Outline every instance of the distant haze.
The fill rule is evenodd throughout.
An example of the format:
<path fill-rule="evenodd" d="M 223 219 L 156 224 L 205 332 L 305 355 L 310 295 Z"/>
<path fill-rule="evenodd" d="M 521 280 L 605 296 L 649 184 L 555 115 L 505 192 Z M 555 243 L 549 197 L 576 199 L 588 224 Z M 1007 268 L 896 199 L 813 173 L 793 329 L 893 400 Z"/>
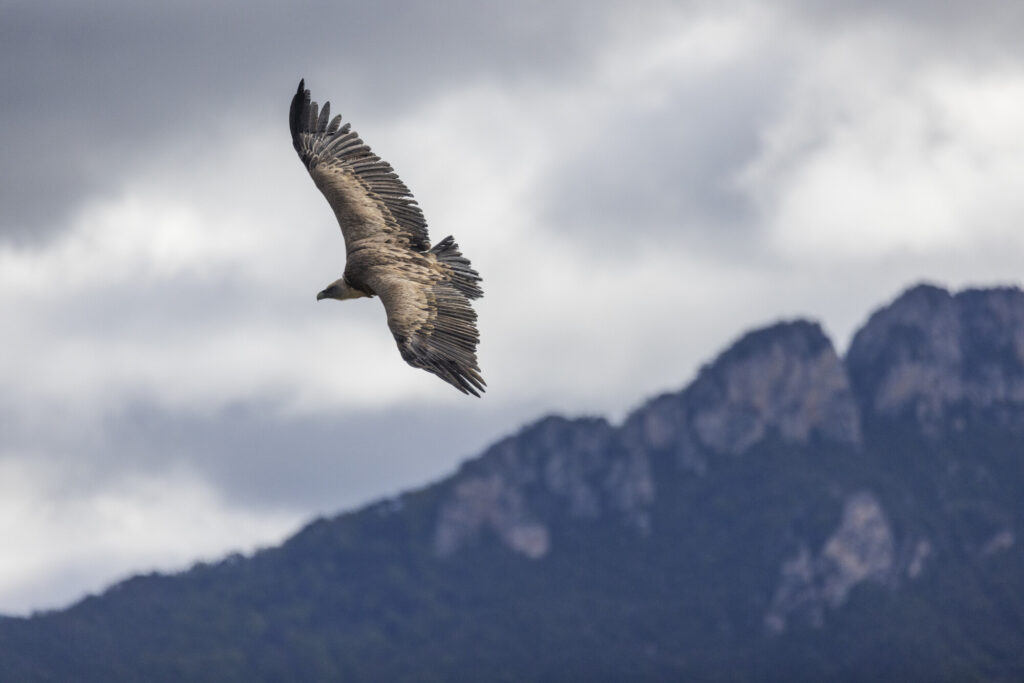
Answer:
<path fill-rule="evenodd" d="M 129 572 L 166 568 L 278 541 L 302 521 L 432 480 L 501 435 L 548 411 L 620 417 L 645 396 L 680 387 L 725 344 L 752 326 L 801 315 L 820 320 L 841 350 L 872 308 L 917 280 L 948 285 L 1019 283 L 1024 267 L 1024 46 L 1024 6 L 1010 3 L 584 2 L 219 3 L 151 7 L 114 0 L 90 3 L 0 3 L 0 280 L 0 613 L 60 606 Z M 480 357 L 489 393 L 474 401 L 401 361 L 377 301 L 315 302 L 315 294 L 344 268 L 343 244 L 332 214 L 292 151 L 286 124 L 288 101 L 301 77 L 395 167 L 420 201 L 435 241 L 452 233 L 484 278 Z"/>

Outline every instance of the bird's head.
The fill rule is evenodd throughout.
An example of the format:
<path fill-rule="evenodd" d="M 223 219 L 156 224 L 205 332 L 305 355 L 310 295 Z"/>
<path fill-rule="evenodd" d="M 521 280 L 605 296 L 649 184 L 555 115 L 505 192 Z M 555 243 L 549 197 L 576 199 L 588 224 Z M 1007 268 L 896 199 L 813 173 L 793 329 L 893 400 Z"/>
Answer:
<path fill-rule="evenodd" d="M 328 298 L 339 300 L 343 300 L 370 296 L 369 294 L 350 285 L 346 279 L 342 277 L 329 285 L 317 294 L 317 301 Z"/>

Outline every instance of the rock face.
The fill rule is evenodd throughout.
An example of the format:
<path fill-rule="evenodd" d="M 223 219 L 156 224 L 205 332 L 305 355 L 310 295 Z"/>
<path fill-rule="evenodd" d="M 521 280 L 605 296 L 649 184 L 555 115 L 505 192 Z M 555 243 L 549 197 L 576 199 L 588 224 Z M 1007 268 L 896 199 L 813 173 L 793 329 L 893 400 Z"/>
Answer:
<path fill-rule="evenodd" d="M 906 292 L 891 304 L 873 314 L 852 341 L 846 363 L 865 416 L 884 419 L 907 417 L 916 420 L 925 432 L 934 436 L 959 424 L 964 412 L 993 411 L 1018 415 L 1024 398 L 1024 292 L 1014 288 L 967 290 L 953 295 L 941 288 L 922 284 Z"/>
<path fill-rule="evenodd" d="M 812 555 L 807 546 L 801 546 L 797 555 L 783 564 L 780 571 L 780 582 L 765 620 L 766 629 L 771 633 L 782 633 L 790 616 L 801 616 L 814 626 L 821 627 L 825 609 L 842 606 L 853 586 L 866 581 L 884 582 L 893 578 L 896 549 L 894 534 L 879 500 L 871 492 L 861 491 L 850 495 L 845 501 L 841 523 L 816 555 Z M 920 567 L 915 567 L 915 575 L 920 572 Z"/>
<path fill-rule="evenodd" d="M 690 424 L 698 442 L 712 451 L 733 455 L 740 455 L 774 431 L 787 442 L 806 443 L 813 436 L 857 446 L 860 441 L 859 417 L 846 373 L 830 342 L 816 323 L 797 321 L 777 325 L 746 335 L 700 374 L 687 393 L 690 406 Z"/>
<path fill-rule="evenodd" d="M 708 459 L 718 455 L 739 456 L 772 434 L 790 443 L 805 444 L 815 437 L 856 448 L 861 440 L 859 413 L 842 363 L 819 325 L 804 320 L 776 325 L 747 334 L 701 371 L 693 384 L 682 393 L 660 396 L 630 417 L 624 427 L 626 444 L 631 451 L 651 450 L 671 453 L 680 466 L 701 472 L 707 468 Z"/>
<path fill-rule="evenodd" d="M 555 500 L 570 517 L 578 519 L 595 519 L 605 514 L 615 515 L 642 530 L 647 528 L 646 508 L 654 499 L 654 486 L 647 458 L 622 454 L 617 447 L 617 431 L 605 421 L 597 419 L 567 420 L 560 418 L 548 418 L 497 444 L 478 459 L 467 464 L 455 479 L 450 495 L 441 507 L 435 534 L 435 551 L 442 556 L 450 555 L 485 532 L 492 532 L 510 549 L 532 559 L 538 559 L 547 554 L 551 544 L 549 528 L 531 504 L 537 500 Z"/>
<path fill-rule="evenodd" d="M 699 372 L 697 378 L 681 392 L 659 396 L 633 412 L 619 429 L 600 419 L 545 419 L 506 439 L 466 465 L 452 481 L 438 512 L 433 543 L 437 556 L 446 557 L 490 534 L 511 550 L 530 559 L 543 559 L 558 542 L 549 519 L 553 509 L 575 520 L 615 520 L 643 534 L 651 533 L 651 509 L 658 495 L 655 472 L 660 463 L 682 473 L 705 475 L 723 458 L 743 457 L 769 438 L 808 449 L 820 444 L 839 445 L 856 458 L 864 447 L 864 419 L 912 418 L 925 436 L 932 437 L 962 422 L 965 410 L 1001 409 L 1004 415 L 1024 415 L 1024 292 L 1015 289 L 969 290 L 955 295 L 936 287 L 922 285 L 911 289 L 877 312 L 856 335 L 844 364 L 817 323 L 802 321 L 784 322 L 746 334 Z M 780 579 L 764 622 L 769 631 L 781 632 L 794 617 L 819 625 L 826 611 L 842 605 L 852 587 L 866 581 L 882 582 L 917 578 L 933 560 L 934 548 L 926 537 L 896 539 L 878 497 L 864 491 L 846 497 L 841 525 L 816 552 L 806 543 L 779 568 Z M 988 557 L 1013 546 L 1013 530 L 993 531 L 986 527 L 977 532 L 976 550 Z"/>
<path fill-rule="evenodd" d="M 661 396 L 630 415 L 620 430 L 601 420 L 547 419 L 498 444 L 461 472 L 440 512 L 434 545 L 439 555 L 448 556 L 485 531 L 493 532 L 506 546 L 530 558 L 541 558 L 548 552 L 553 538 L 529 501 L 546 494 L 560 501 L 573 517 L 584 519 L 613 513 L 643 533 L 650 530 L 647 509 L 656 497 L 650 457 L 667 457 L 682 469 L 703 473 L 712 457 L 739 456 L 771 435 L 794 444 L 808 444 L 814 437 L 856 448 L 861 438 L 857 408 L 843 365 L 819 326 L 808 321 L 781 323 L 746 335 L 700 372 L 695 382 L 683 392 Z"/>
<path fill-rule="evenodd" d="M 928 538 L 908 536 L 899 542 L 881 502 L 873 492 L 862 490 L 851 494 L 845 499 L 841 522 L 815 554 L 803 542 L 794 556 L 782 563 L 779 573 L 779 581 L 764 622 L 766 632 L 771 635 L 780 635 L 794 618 L 818 628 L 823 625 L 826 611 L 842 607 L 848 599 L 852 589 L 859 584 L 869 582 L 896 588 L 902 581 L 917 579 L 927 567 L 934 553 L 933 543 Z M 1005 542 L 1005 535 L 993 540 Z"/>

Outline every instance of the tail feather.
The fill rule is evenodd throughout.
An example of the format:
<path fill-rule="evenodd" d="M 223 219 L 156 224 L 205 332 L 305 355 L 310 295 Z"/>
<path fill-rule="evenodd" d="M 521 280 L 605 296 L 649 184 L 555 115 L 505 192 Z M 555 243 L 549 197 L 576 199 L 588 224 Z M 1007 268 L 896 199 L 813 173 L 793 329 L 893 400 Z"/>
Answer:
<path fill-rule="evenodd" d="M 447 266 L 450 272 L 450 281 L 455 288 L 470 299 L 476 299 L 483 296 L 483 292 L 480 286 L 482 279 L 472 267 L 470 261 L 462 255 L 452 236 L 448 236 L 430 249 L 429 253 L 434 254 L 443 265 Z"/>

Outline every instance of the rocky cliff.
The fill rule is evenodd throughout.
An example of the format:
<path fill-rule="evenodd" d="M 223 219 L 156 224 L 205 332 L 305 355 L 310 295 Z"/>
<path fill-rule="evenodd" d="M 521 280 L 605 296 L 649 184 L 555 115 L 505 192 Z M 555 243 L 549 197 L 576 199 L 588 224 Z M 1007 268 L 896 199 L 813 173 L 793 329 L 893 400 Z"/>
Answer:
<path fill-rule="evenodd" d="M 998 415 L 1007 425 L 1021 423 L 1021 407 L 1024 403 L 1024 292 L 1015 288 L 961 291 L 955 295 L 939 287 L 920 284 L 872 315 L 854 338 L 845 361 L 862 409 L 868 417 L 887 419 L 910 417 L 924 430 L 934 436 L 950 429 L 962 429 L 966 418 L 983 414 Z"/>
<path fill-rule="evenodd" d="M 818 324 L 798 321 L 778 324 L 744 336 L 699 373 L 697 379 L 682 392 L 660 396 L 631 414 L 619 430 L 600 419 L 569 420 L 549 417 L 500 442 L 461 469 L 450 494 L 440 510 L 435 543 L 439 555 L 447 556 L 485 530 L 491 531 L 512 550 L 537 559 L 549 552 L 551 535 L 530 500 L 557 500 L 572 517 L 594 518 L 603 514 L 620 518 L 642 532 L 649 530 L 648 508 L 653 504 L 657 489 L 652 474 L 652 459 L 668 459 L 682 469 L 702 474 L 714 457 L 741 456 L 769 437 L 804 446 L 815 439 L 857 448 L 861 439 L 858 409 L 843 364 Z"/>
<path fill-rule="evenodd" d="M 856 334 L 844 363 L 818 324 L 802 320 L 781 323 L 746 334 L 700 371 L 694 381 L 682 391 L 659 396 L 632 413 L 618 429 L 601 420 L 546 419 L 503 441 L 463 468 L 439 514 L 434 538 L 438 554 L 448 557 L 487 528 L 512 551 L 537 560 L 549 553 L 555 541 L 543 517 L 528 501 L 554 499 L 574 518 L 593 519 L 603 516 L 624 522 L 643 533 L 651 532 L 651 510 L 658 495 L 668 495 L 653 475 L 658 463 L 701 477 L 721 459 L 743 457 L 768 440 L 799 447 L 833 446 L 856 460 L 864 450 L 862 422 L 904 420 L 904 424 L 931 441 L 949 429 L 963 429 L 968 416 L 997 412 L 1005 426 L 1024 427 L 1024 292 L 1014 289 L 969 290 L 955 294 L 934 286 L 919 285 L 876 312 Z M 842 516 L 816 548 L 805 538 L 795 538 L 796 550 L 779 564 L 771 599 L 762 613 L 766 632 L 780 635 L 794 618 L 820 628 L 827 610 L 841 608 L 855 586 L 869 581 L 890 590 L 919 577 L 933 559 L 935 545 L 925 532 L 895 529 L 877 492 L 863 488 L 841 494 Z M 972 544 L 983 556 L 1013 546 L 1016 534 L 1005 524 Z"/>
<path fill-rule="evenodd" d="M 648 460 L 641 452 L 632 457 L 618 452 L 617 433 L 605 420 L 571 420 L 547 418 L 490 448 L 481 458 L 464 466 L 452 486 L 450 496 L 440 507 L 435 535 L 435 549 L 440 556 L 449 556 L 465 544 L 476 540 L 484 530 L 491 532 L 513 551 L 537 560 L 547 554 L 551 543 L 550 534 L 542 513 L 531 505 L 535 500 L 549 508 L 552 502 L 572 518 L 591 519 L 614 514 L 644 530 L 648 523 L 645 509 L 653 499 L 654 489 Z"/>
<path fill-rule="evenodd" d="M 805 320 L 779 324 L 747 334 L 700 371 L 695 381 L 681 392 L 658 397 L 628 417 L 621 435 L 629 453 L 667 453 L 682 467 L 702 472 L 710 459 L 718 455 L 739 456 L 770 436 L 795 444 L 807 444 L 814 437 L 854 447 L 861 442 L 858 410 L 846 372 L 832 345 L 817 324 Z"/>

